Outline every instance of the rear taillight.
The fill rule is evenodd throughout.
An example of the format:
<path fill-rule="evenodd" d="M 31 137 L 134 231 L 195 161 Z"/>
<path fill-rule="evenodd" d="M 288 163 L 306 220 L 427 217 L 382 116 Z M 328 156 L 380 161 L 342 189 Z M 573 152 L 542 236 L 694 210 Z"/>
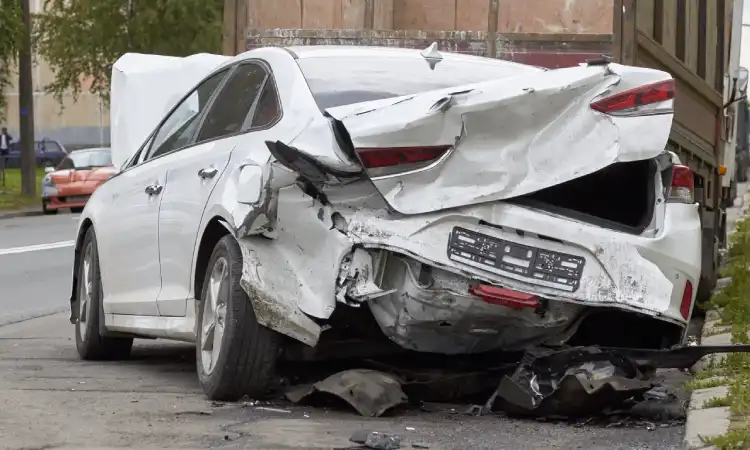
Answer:
<path fill-rule="evenodd" d="M 689 319 L 692 303 L 692 297 L 693 291 L 691 282 L 688 280 L 686 282 L 680 307 L 680 312 L 682 316 L 685 320 Z"/>
<path fill-rule="evenodd" d="M 591 108 L 595 110 L 606 114 L 618 116 L 634 116 L 673 113 L 673 102 L 675 90 L 674 80 L 671 79 L 643 86 L 626 91 L 598 100 L 591 104 Z"/>
<path fill-rule="evenodd" d="M 499 305 L 515 309 L 524 309 L 528 308 L 533 309 L 539 308 L 540 304 L 538 297 L 532 294 L 528 294 L 494 286 L 488 285 L 478 285 L 470 288 L 469 291 L 470 294 L 483 299 L 487 303 Z"/>
<path fill-rule="evenodd" d="M 686 203 L 690 204 L 694 203 L 694 176 L 692 171 L 689 167 L 682 165 L 674 165 L 672 168 L 672 176 L 671 185 L 668 191 L 667 200 L 668 202 L 677 203 Z"/>
<path fill-rule="evenodd" d="M 372 178 L 398 174 L 404 174 L 425 169 L 438 162 L 449 154 L 452 149 L 452 146 L 421 146 L 415 147 L 369 148 L 356 148 L 356 153 L 363 167 Z"/>

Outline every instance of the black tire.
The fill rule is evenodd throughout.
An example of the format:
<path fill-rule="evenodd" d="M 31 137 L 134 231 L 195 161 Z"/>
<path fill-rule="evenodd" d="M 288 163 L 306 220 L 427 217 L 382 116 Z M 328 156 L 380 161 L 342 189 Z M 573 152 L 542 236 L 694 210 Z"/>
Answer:
<path fill-rule="evenodd" d="M 78 309 L 78 317 L 75 325 L 76 345 L 80 358 L 84 360 L 118 360 L 128 358 L 132 350 L 133 338 L 116 338 L 100 336 L 100 306 L 103 293 L 96 238 L 93 226 L 86 233 L 77 264 L 77 274 L 76 297 L 73 306 Z M 86 283 L 84 273 L 84 261 L 89 255 L 90 251 L 89 269 L 91 282 L 89 299 L 86 303 L 84 323 L 81 323 L 81 313 L 80 304 Z M 81 329 L 83 325 L 86 335 L 82 337 Z"/>
<path fill-rule="evenodd" d="M 199 381 L 206 396 L 211 400 L 228 401 L 235 401 L 246 395 L 254 398 L 261 397 L 267 394 L 275 378 L 277 361 L 282 347 L 283 337 L 275 331 L 258 324 L 249 298 L 240 285 L 243 260 L 240 248 L 232 236 L 228 234 L 216 244 L 206 269 L 197 319 L 196 362 Z M 203 319 L 207 304 L 210 304 L 209 289 L 211 275 L 220 264 L 226 264 L 226 273 L 218 296 L 225 306 L 225 315 L 223 333 L 216 362 L 208 371 L 204 368 L 203 337 Z"/>
<path fill-rule="evenodd" d="M 42 206 L 43 214 L 46 215 L 54 215 L 58 213 L 58 210 L 56 209 L 49 209 L 47 206 L 47 202 L 43 201 L 42 202 Z"/>
<path fill-rule="evenodd" d="M 71 212 L 74 213 L 80 213 L 85 209 L 82 207 L 73 207 L 75 208 L 71 208 Z"/>

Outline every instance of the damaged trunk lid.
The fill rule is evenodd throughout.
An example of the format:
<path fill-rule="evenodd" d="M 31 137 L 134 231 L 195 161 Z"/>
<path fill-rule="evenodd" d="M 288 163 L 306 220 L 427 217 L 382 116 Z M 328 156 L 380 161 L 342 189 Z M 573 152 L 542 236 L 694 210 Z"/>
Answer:
<path fill-rule="evenodd" d="M 356 160 L 394 211 L 404 214 L 418 214 L 523 196 L 583 177 L 617 163 L 653 159 L 664 151 L 670 131 L 673 115 L 674 81 L 667 72 L 612 64 L 606 62 L 550 71 L 520 69 L 491 80 L 385 98 L 385 90 L 377 86 L 377 73 L 369 79 L 365 73 L 358 74 L 359 92 L 372 91 L 369 96 L 352 97 L 377 99 L 354 103 L 334 102 L 332 107 L 318 101 L 321 107 L 348 136 L 346 153 Z M 428 77 L 434 77 L 445 61 L 438 59 L 432 70 L 422 60 Z M 336 85 L 336 80 L 328 80 L 330 91 L 344 96 L 347 88 Z M 442 70 L 476 70 L 472 65 L 461 66 L 460 62 Z M 299 63 L 306 77 L 310 73 L 304 60 Z M 309 84 L 316 95 L 315 81 Z"/>

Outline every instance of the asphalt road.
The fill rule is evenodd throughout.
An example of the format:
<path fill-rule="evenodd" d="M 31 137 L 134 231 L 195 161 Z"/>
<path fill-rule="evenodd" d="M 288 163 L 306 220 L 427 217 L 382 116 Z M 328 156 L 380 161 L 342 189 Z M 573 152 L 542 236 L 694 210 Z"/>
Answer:
<path fill-rule="evenodd" d="M 0 324 L 62 310 L 67 307 L 66 299 L 70 296 L 70 284 L 73 253 L 73 243 L 78 221 L 78 215 L 61 214 L 54 216 L 30 217 L 0 220 Z"/>
<path fill-rule="evenodd" d="M 196 381 L 194 349 L 188 345 L 157 341 L 137 341 L 132 359 L 124 362 L 92 363 L 79 361 L 67 312 L 72 256 L 71 243 L 77 221 L 73 215 L 0 220 L 0 300 L 6 325 L 0 325 L 0 448 L 16 449 L 157 448 L 259 448 L 290 449 L 313 448 L 352 448 L 348 440 L 352 432 L 363 428 L 405 436 L 404 449 L 419 441 L 433 449 L 681 449 L 683 427 L 658 427 L 652 432 L 643 427 L 577 426 L 493 417 L 472 417 L 448 413 L 405 412 L 379 419 L 362 418 L 347 410 L 291 406 L 280 401 L 272 404 L 216 404 L 205 400 Z M 45 313 L 57 309 L 65 312 L 7 325 L 10 319 Z M 669 382 L 680 383 L 684 377 L 673 375 Z"/>

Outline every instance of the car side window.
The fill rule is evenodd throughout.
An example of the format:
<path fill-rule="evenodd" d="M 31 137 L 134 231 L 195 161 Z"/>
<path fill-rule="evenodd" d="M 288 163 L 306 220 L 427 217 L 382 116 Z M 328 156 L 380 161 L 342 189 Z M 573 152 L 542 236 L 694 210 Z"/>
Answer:
<path fill-rule="evenodd" d="M 261 65 L 253 63 L 239 65 L 217 96 L 206 116 L 205 120 L 195 142 L 201 142 L 226 136 L 243 131 L 242 127 L 253 107 L 267 76 L 267 72 Z"/>
<path fill-rule="evenodd" d="M 75 168 L 73 161 L 70 157 L 65 157 L 59 164 L 56 170 L 71 170 Z"/>
<path fill-rule="evenodd" d="M 182 101 L 172 112 L 156 132 L 148 159 L 158 156 L 189 145 L 200 122 L 200 118 L 207 105 L 220 84 L 227 71 L 222 71 L 205 80 Z"/>
<path fill-rule="evenodd" d="M 269 126 L 277 119 L 280 114 L 280 105 L 275 84 L 270 76 L 263 87 L 263 91 L 259 100 L 249 129 L 258 128 L 263 128 Z"/>

